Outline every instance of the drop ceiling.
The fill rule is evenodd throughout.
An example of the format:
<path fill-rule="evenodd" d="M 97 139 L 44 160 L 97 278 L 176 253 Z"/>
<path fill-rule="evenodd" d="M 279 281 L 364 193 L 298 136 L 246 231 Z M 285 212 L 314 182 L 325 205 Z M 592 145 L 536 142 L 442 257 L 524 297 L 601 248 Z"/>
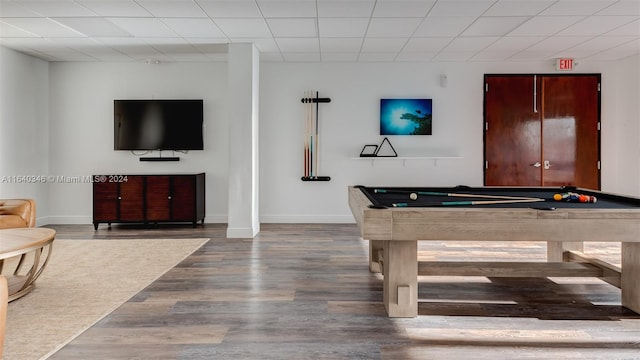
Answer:
<path fill-rule="evenodd" d="M 318 62 L 493 61 L 540 61 L 569 56 L 581 60 L 612 61 L 640 54 L 640 0 L 338 0 L 42 0 L 0 0 L 0 45 L 50 61 L 124 61 L 177 62 L 226 61 L 227 43 L 254 43 L 260 52 L 262 61 L 291 62 Z"/>

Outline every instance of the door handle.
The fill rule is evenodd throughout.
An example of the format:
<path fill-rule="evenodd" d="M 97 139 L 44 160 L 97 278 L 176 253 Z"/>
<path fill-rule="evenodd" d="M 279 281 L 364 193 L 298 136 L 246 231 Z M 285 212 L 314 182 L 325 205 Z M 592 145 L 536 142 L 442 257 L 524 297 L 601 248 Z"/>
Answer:
<path fill-rule="evenodd" d="M 544 169 L 547 170 L 552 166 L 550 163 L 550 161 L 546 160 L 544 162 Z"/>
<path fill-rule="evenodd" d="M 542 166 L 540 162 L 536 161 L 535 163 L 528 165 L 531 166 L 538 168 Z"/>

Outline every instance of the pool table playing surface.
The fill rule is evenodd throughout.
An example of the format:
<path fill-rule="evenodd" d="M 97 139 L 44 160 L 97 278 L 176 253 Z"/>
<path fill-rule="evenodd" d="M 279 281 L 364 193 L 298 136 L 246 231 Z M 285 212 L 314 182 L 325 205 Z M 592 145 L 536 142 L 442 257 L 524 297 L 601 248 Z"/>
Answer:
<path fill-rule="evenodd" d="M 370 269 L 384 274 L 384 290 L 383 301 L 390 317 L 413 317 L 417 315 L 417 276 L 434 274 L 443 269 L 452 269 L 451 264 L 429 264 L 417 260 L 417 241 L 547 241 L 547 265 L 524 263 L 517 265 L 518 271 L 505 271 L 506 276 L 513 273 L 522 273 L 527 275 L 551 273 L 558 277 L 557 272 L 566 268 L 578 275 L 582 273 L 598 277 L 622 289 L 622 305 L 640 314 L 640 218 L 640 199 L 579 188 L 539 187 L 420 187 L 412 188 L 351 186 L 349 190 L 349 204 L 363 239 L 370 241 Z M 622 243 L 622 268 L 617 267 L 582 254 L 584 241 L 612 241 Z M 596 202 L 560 201 L 554 200 L 554 195 L 570 192 L 595 197 Z M 583 272 L 574 266 L 583 266 L 575 263 L 585 263 Z M 437 195 L 432 193 L 456 194 L 456 196 Z M 524 271 L 527 267 L 534 270 L 528 273 Z M 477 269 L 485 269 L 479 262 Z M 465 275 L 457 272 L 452 275 Z"/>

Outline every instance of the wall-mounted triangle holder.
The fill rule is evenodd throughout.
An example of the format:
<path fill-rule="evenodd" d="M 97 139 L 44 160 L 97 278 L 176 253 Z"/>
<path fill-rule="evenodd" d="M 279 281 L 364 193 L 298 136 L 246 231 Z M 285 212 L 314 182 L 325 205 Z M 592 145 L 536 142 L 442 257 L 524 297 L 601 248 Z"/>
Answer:
<path fill-rule="evenodd" d="M 304 129 L 304 174 L 301 178 L 302 181 L 329 181 L 332 179 L 328 176 L 319 176 L 319 152 L 320 148 L 319 137 L 319 104 L 332 102 L 330 98 L 320 98 L 318 91 L 305 91 L 305 95 L 300 101 L 305 104 Z"/>
<path fill-rule="evenodd" d="M 365 145 L 360 153 L 360 157 L 397 157 L 398 155 L 393 146 L 386 136 L 379 145 Z"/>

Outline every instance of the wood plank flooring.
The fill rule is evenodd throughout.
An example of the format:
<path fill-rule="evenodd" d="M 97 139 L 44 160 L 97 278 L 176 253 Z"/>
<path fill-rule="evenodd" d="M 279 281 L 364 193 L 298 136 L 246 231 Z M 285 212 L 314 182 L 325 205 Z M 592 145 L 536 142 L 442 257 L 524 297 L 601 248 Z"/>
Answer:
<path fill-rule="evenodd" d="M 382 302 L 382 277 L 368 271 L 367 242 L 360 240 L 355 224 L 263 224 L 260 234 L 254 239 L 225 239 L 226 225 L 208 224 L 194 229 L 189 226 L 163 226 L 149 229 L 133 226 L 114 225 L 110 230 L 102 226 L 95 232 L 91 225 L 48 226 L 57 230 L 59 239 L 160 238 L 211 237 L 210 241 L 180 264 L 53 355 L 51 359 L 481 359 L 640 359 L 640 316 L 620 306 L 620 290 L 596 279 L 535 278 L 421 277 L 419 289 L 419 317 L 410 319 L 387 319 Z M 489 260 L 493 261 L 544 260 L 546 252 L 544 243 L 522 243 L 516 244 L 477 242 L 423 243 L 419 247 L 419 256 L 427 260 Z M 619 248 L 614 244 L 596 244 L 586 251 L 619 262 Z"/>

